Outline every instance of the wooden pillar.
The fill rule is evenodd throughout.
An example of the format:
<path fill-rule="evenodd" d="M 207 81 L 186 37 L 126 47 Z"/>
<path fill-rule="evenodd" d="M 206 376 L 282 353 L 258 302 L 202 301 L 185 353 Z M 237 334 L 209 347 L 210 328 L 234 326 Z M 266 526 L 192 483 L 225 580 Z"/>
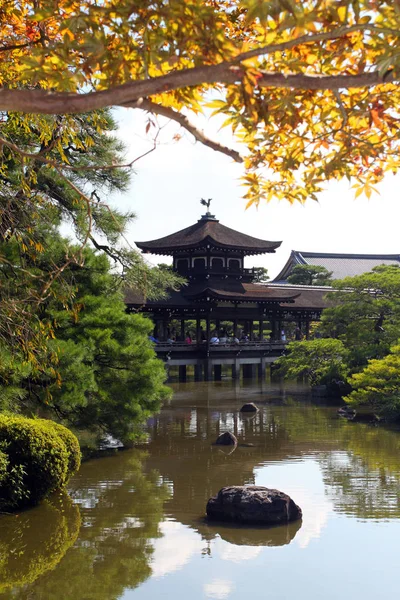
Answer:
<path fill-rule="evenodd" d="M 217 333 L 216 334 L 218 338 L 220 334 L 220 321 L 218 318 L 216 321 L 216 331 Z"/>
<path fill-rule="evenodd" d="M 180 324 L 180 335 L 181 341 L 185 341 L 186 336 L 185 333 L 185 319 L 181 319 Z"/>
<path fill-rule="evenodd" d="M 207 314 L 206 319 L 206 336 L 207 350 L 207 354 L 209 353 L 210 341 L 210 316 L 211 315 Z"/>
<path fill-rule="evenodd" d="M 181 382 L 185 382 L 186 380 L 186 365 L 179 365 L 179 381 Z"/>
<path fill-rule="evenodd" d="M 305 332 L 306 340 L 309 340 L 310 336 L 310 320 L 307 319 L 305 325 Z"/>
<path fill-rule="evenodd" d="M 168 320 L 164 318 L 162 322 L 162 341 L 167 341 L 168 331 Z"/>
<path fill-rule="evenodd" d="M 234 337 L 237 337 L 237 319 L 234 319 L 233 322 L 233 331 Z"/>
<path fill-rule="evenodd" d="M 258 366 L 258 378 L 261 380 L 265 379 L 266 361 L 265 357 L 262 357 L 260 363 L 256 366 Z"/>
<path fill-rule="evenodd" d="M 212 379 L 212 363 L 210 359 L 208 359 L 205 361 L 204 370 L 204 380 L 207 381 L 211 381 Z"/>
<path fill-rule="evenodd" d="M 250 320 L 248 324 L 249 328 L 249 340 L 252 341 L 253 339 L 253 320 Z"/>
<path fill-rule="evenodd" d="M 200 346 L 202 342 L 201 339 L 201 322 L 200 318 L 197 318 L 196 321 L 196 342 L 198 346 Z"/>
<path fill-rule="evenodd" d="M 194 377 L 195 381 L 202 381 L 203 379 L 202 374 L 203 376 L 203 368 L 202 364 L 198 364 L 194 365 Z"/>
<path fill-rule="evenodd" d="M 217 381 L 221 381 L 222 375 L 222 366 L 221 364 L 218 364 L 214 365 L 214 380 Z"/>
<path fill-rule="evenodd" d="M 277 340 L 277 324 L 276 317 L 274 316 L 272 317 L 271 318 L 271 340 L 273 341 Z"/>
<path fill-rule="evenodd" d="M 264 323 L 262 318 L 260 318 L 259 323 L 259 340 L 262 341 L 263 339 L 263 335 Z"/>
<path fill-rule="evenodd" d="M 232 366 L 232 378 L 235 379 L 240 379 L 240 361 L 237 359 L 235 359 L 235 361 L 233 365 Z"/>

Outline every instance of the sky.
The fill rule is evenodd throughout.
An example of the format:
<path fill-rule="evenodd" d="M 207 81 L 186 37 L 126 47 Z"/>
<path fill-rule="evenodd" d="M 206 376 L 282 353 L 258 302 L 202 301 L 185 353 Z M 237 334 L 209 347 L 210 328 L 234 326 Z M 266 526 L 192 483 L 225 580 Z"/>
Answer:
<path fill-rule="evenodd" d="M 400 176 L 388 175 L 379 187 L 380 195 L 375 195 L 369 200 L 362 198 L 354 199 L 354 192 L 347 181 L 329 183 L 317 202 L 309 201 L 302 205 L 292 205 L 284 201 L 259 204 L 259 209 L 252 207 L 245 211 L 244 189 L 239 182 L 243 167 L 233 162 L 230 158 L 202 145 L 177 125 L 160 118 L 162 129 L 157 149 L 135 163 L 135 171 L 129 191 L 109 198 L 109 203 L 121 209 L 133 210 L 138 217 L 130 226 L 127 237 L 131 243 L 156 239 L 177 231 L 195 223 L 205 211 L 205 207 L 200 205 L 200 198 L 212 198 L 211 211 L 224 225 L 258 238 L 283 242 L 276 253 L 247 258 L 245 266 L 265 266 L 272 278 L 277 275 L 287 260 L 291 250 L 343 253 L 400 254 L 399 228 L 400 224 Z M 118 136 L 124 141 L 128 149 L 127 159 L 132 160 L 153 146 L 145 132 L 146 122 L 143 112 L 131 109 L 119 109 L 114 112 L 119 124 Z M 197 123 L 211 137 L 228 145 L 235 146 L 227 130 L 218 131 L 219 123 L 204 117 Z M 168 257 L 150 257 L 150 262 L 171 262 Z M 178 142 L 173 139 L 178 132 L 182 137 Z"/>

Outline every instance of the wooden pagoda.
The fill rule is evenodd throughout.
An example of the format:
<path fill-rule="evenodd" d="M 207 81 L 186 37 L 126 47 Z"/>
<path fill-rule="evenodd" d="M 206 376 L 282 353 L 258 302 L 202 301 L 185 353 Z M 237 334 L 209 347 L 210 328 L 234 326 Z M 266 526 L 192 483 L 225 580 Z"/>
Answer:
<path fill-rule="evenodd" d="M 253 373 L 253 366 L 258 364 L 260 371 L 282 353 L 286 341 L 282 331 L 285 319 L 294 320 L 308 333 L 308 323 L 319 316 L 322 305 L 322 295 L 315 303 L 315 289 L 311 301 L 300 298 L 307 290 L 298 286 L 263 285 L 255 282 L 257 270 L 243 267 L 245 257 L 274 252 L 282 243 L 257 239 L 224 226 L 208 210 L 196 223 L 180 231 L 159 239 L 135 244 L 145 253 L 172 256 L 174 270 L 186 278 L 187 284 L 177 291 L 172 291 L 166 300 L 146 301 L 129 290 L 126 295 L 127 311 L 141 311 L 147 313 L 155 323 L 154 336 L 157 341 L 156 351 L 172 365 L 180 365 L 182 377 L 185 365 L 194 364 L 198 379 L 218 376 L 222 364 L 231 364 L 233 376 L 238 376 L 241 365 L 248 365 L 247 374 Z M 196 323 L 196 333 L 190 343 L 185 342 L 188 320 Z M 171 323 L 179 323 L 178 327 L 172 328 Z M 213 343 L 213 338 L 218 338 L 219 343 Z"/>

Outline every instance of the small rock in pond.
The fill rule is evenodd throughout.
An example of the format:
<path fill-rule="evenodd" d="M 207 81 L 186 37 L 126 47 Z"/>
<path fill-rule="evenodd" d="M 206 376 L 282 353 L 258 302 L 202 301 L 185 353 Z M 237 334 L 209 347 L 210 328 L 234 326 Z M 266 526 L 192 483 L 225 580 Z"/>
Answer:
<path fill-rule="evenodd" d="M 270 525 L 286 523 L 302 518 L 302 511 L 287 494 L 277 490 L 259 486 L 229 486 L 221 489 L 216 496 L 209 499 L 206 510 L 208 518 L 213 520 L 233 522 L 252 525 Z"/>
<path fill-rule="evenodd" d="M 355 410 L 347 406 L 339 408 L 337 412 L 339 416 L 343 417 L 349 420 L 354 420 L 357 414 Z"/>
<path fill-rule="evenodd" d="M 220 435 L 217 439 L 215 443 L 218 445 L 237 445 L 237 438 L 232 433 L 228 432 L 224 432 L 224 433 Z"/>
<path fill-rule="evenodd" d="M 240 410 L 240 412 L 254 412 L 258 411 L 258 410 L 257 406 L 253 403 L 245 403 Z"/>

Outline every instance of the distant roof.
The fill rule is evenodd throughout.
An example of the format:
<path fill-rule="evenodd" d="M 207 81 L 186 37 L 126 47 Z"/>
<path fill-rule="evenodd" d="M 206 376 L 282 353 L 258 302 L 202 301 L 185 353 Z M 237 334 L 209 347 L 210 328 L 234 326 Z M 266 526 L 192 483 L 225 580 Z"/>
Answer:
<path fill-rule="evenodd" d="M 285 283 L 290 275 L 295 265 L 312 265 L 321 266 L 332 272 L 332 279 L 341 279 L 345 277 L 359 275 L 372 270 L 375 267 L 383 264 L 388 265 L 396 265 L 400 266 L 400 255 L 374 254 L 345 254 L 323 253 L 294 251 L 293 249 L 287 262 L 281 271 L 273 281 L 275 283 Z"/>
<path fill-rule="evenodd" d="M 170 235 L 155 240 L 143 242 L 136 242 L 136 244 L 143 252 L 164 255 L 171 255 L 178 251 L 201 248 L 210 245 L 215 248 L 237 250 L 245 254 L 250 255 L 275 252 L 275 249 L 279 247 L 282 242 L 277 242 L 262 240 L 237 231 L 223 225 L 210 213 L 205 213 L 197 223 Z"/>
<path fill-rule="evenodd" d="M 329 301 L 326 297 L 327 293 L 332 292 L 332 287 L 328 286 L 313 286 L 288 284 L 269 283 L 267 284 L 270 289 L 275 289 L 279 295 L 284 293 L 285 291 L 290 294 L 296 294 L 294 300 L 294 304 L 291 308 L 299 309 L 322 310 L 330 305 Z"/>

